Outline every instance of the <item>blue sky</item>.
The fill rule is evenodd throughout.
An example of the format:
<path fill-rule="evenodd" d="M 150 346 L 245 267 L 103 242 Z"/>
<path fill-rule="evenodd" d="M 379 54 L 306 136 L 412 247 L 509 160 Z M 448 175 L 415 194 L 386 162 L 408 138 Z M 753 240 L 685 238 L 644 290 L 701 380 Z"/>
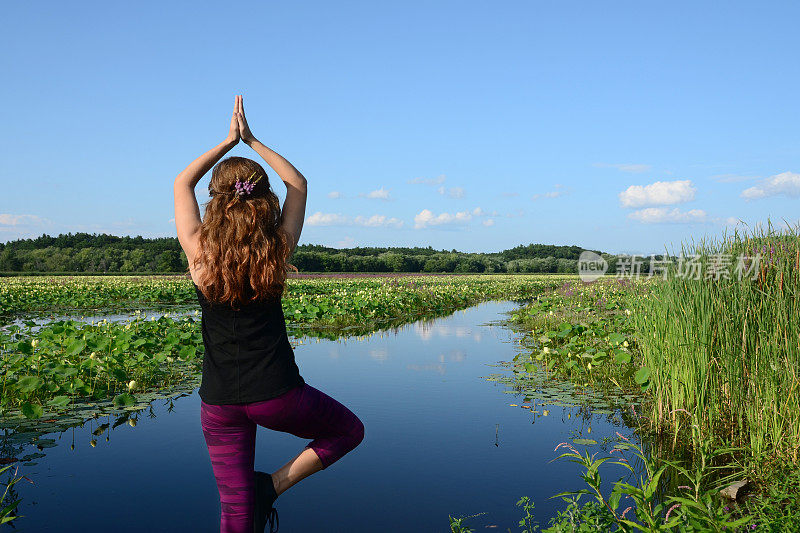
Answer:
<path fill-rule="evenodd" d="M 2 47 L 0 195 L 0 240 L 81 231 L 122 235 L 175 236 L 172 188 L 174 178 L 193 159 L 225 138 L 236 94 L 243 94 L 246 113 L 255 136 L 292 162 L 309 180 L 309 200 L 301 242 L 336 246 L 416 246 L 489 252 L 529 243 L 571 244 L 617 253 L 651 253 L 703 235 L 718 235 L 737 218 L 751 225 L 768 220 L 797 222 L 800 196 L 800 63 L 796 35 L 800 4 L 790 2 L 524 2 L 239 2 L 227 8 L 220 2 L 114 3 L 17 2 L 4 6 L 0 43 Z M 283 200 L 286 189 L 269 167 L 270 182 Z M 209 174 L 198 184 L 198 201 L 206 202 Z M 227 154 L 259 158 L 242 143 Z"/>

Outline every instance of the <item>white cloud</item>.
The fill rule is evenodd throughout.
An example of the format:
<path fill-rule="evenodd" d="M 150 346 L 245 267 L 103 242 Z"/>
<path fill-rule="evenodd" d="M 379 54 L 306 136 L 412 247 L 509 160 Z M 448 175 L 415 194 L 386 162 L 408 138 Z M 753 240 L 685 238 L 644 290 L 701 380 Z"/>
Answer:
<path fill-rule="evenodd" d="M 49 233 L 53 232 L 53 222 L 46 218 L 35 215 L 23 214 L 0 214 L 0 234 L 2 234 L 4 240 L 12 240 L 26 238 L 31 238 L 40 235 L 45 232 Z"/>
<path fill-rule="evenodd" d="M 762 181 L 759 185 L 746 189 L 741 193 L 741 197 L 750 200 L 782 195 L 794 198 L 800 196 L 800 174 L 791 172 L 786 172 L 769 177 Z"/>
<path fill-rule="evenodd" d="M 0 214 L 0 226 L 11 226 L 15 227 L 20 226 L 43 225 L 52 223 L 50 220 L 36 215 L 22 214 Z"/>
<path fill-rule="evenodd" d="M 633 185 L 619 194 L 619 199 L 623 207 L 640 207 L 648 205 L 671 205 L 685 202 L 693 200 L 697 190 L 692 186 L 691 180 L 676 180 L 678 181 L 664 182 L 659 181 L 645 186 L 637 185 Z"/>
<path fill-rule="evenodd" d="M 447 188 L 441 185 L 446 179 L 446 176 L 443 174 L 433 178 L 417 177 L 407 181 L 408 183 L 415 184 L 421 184 L 434 186 L 439 185 L 437 192 L 442 195 L 445 195 L 451 198 L 459 199 L 464 197 L 466 191 L 461 187 L 453 187 Z"/>
<path fill-rule="evenodd" d="M 536 200 L 540 198 L 551 198 L 549 199 L 557 198 L 564 195 L 569 192 L 564 188 L 562 184 L 555 184 L 554 190 L 541 194 L 538 193 L 533 195 L 531 198 L 532 200 Z"/>
<path fill-rule="evenodd" d="M 493 226 L 495 222 L 494 219 L 489 218 L 491 219 L 482 220 L 482 224 L 487 227 L 492 226 Z"/>
<path fill-rule="evenodd" d="M 359 215 L 353 219 L 353 224 L 369 227 L 392 227 L 399 228 L 403 226 L 403 221 L 394 217 L 387 217 L 384 215 L 380 215 L 376 214 L 369 217 L 369 218 Z"/>
<path fill-rule="evenodd" d="M 497 216 L 497 211 L 487 212 L 478 206 L 470 211 L 467 210 L 454 213 L 443 212 L 436 216 L 430 209 L 424 209 L 414 217 L 415 227 L 417 229 L 434 226 L 447 225 L 462 225 L 467 223 L 474 217 Z M 484 225 L 490 225 L 494 222 L 487 224 L 483 221 Z"/>
<path fill-rule="evenodd" d="M 352 236 L 346 236 L 341 240 L 336 242 L 334 246 L 334 247 L 339 248 L 352 248 L 355 243 L 355 241 Z"/>
<path fill-rule="evenodd" d="M 312 226 L 349 226 L 380 227 L 392 227 L 399 228 L 403 226 L 404 222 L 398 218 L 375 214 L 369 217 L 359 215 L 352 217 L 336 213 L 327 213 L 317 212 L 306 218 L 305 224 Z"/>
<path fill-rule="evenodd" d="M 593 166 L 603 168 L 614 168 L 621 171 L 625 172 L 634 173 L 641 173 L 646 172 L 651 170 L 651 165 L 645 164 L 630 164 L 632 163 L 622 164 L 595 163 Z"/>
<path fill-rule="evenodd" d="M 706 221 L 707 216 L 705 211 L 696 209 L 687 211 L 681 211 L 677 208 L 650 207 L 632 212 L 627 216 L 630 218 L 646 224 L 661 223 L 696 223 Z"/>
<path fill-rule="evenodd" d="M 512 215 L 500 215 L 497 210 L 493 210 L 490 212 L 484 210 L 480 207 L 477 207 L 472 210 L 472 215 L 475 216 L 496 217 L 501 216 L 514 216 Z"/>
<path fill-rule="evenodd" d="M 343 196 L 341 192 L 339 191 L 332 191 L 327 194 L 328 198 L 335 199 L 341 199 Z"/>
<path fill-rule="evenodd" d="M 374 199 L 389 200 L 390 198 L 389 190 L 382 187 L 380 189 L 372 191 L 366 194 L 360 193 L 359 196 Z"/>
<path fill-rule="evenodd" d="M 347 217 L 340 214 L 317 212 L 306 218 L 305 224 L 312 226 L 320 226 L 343 225 L 347 224 Z"/>
<path fill-rule="evenodd" d="M 473 214 L 468 211 L 463 211 L 452 214 L 444 212 L 436 215 L 428 209 L 424 209 L 414 217 L 415 228 L 419 229 L 432 226 L 465 224 L 471 220 Z"/>
<path fill-rule="evenodd" d="M 417 177 L 412 179 L 408 181 L 408 183 L 415 184 L 438 185 L 444 182 L 446 178 L 443 174 L 433 178 Z"/>
<path fill-rule="evenodd" d="M 137 226 L 137 223 L 131 218 L 133 217 L 129 217 L 127 220 L 123 221 L 117 221 L 112 223 L 113 226 L 120 228 L 129 228 Z"/>
<path fill-rule="evenodd" d="M 389 191 L 383 188 L 381 188 L 381 189 L 373 191 L 370 192 L 367 196 L 368 198 L 387 199 L 389 198 Z"/>
<path fill-rule="evenodd" d="M 441 195 L 446 195 L 452 198 L 462 198 L 464 195 L 464 189 L 460 187 L 453 187 L 448 189 L 441 185 L 437 190 Z"/>

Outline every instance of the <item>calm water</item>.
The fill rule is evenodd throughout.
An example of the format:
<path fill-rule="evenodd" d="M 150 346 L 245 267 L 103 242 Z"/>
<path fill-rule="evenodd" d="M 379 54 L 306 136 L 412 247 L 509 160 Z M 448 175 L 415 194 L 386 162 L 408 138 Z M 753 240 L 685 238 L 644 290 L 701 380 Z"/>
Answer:
<path fill-rule="evenodd" d="M 517 352 L 514 333 L 504 327 L 486 324 L 518 306 L 511 302 L 487 302 L 445 318 L 411 324 L 394 331 L 337 341 L 305 339 L 295 349 L 297 362 L 306 381 L 348 406 L 365 423 L 365 438 L 360 446 L 331 467 L 304 480 L 277 499 L 281 533 L 300 532 L 449 531 L 448 517 L 486 513 L 465 522 L 476 530 L 517 531 L 522 512 L 514 503 L 524 494 L 535 500 L 535 516 L 543 526 L 560 505 L 549 497 L 561 491 L 581 488 L 578 466 L 563 460 L 551 463 L 557 443 L 577 437 L 601 440 L 619 431 L 629 437 L 632 432 L 613 423 L 609 415 L 578 416 L 578 408 L 550 407 L 548 417 L 509 404 L 524 404 L 522 395 L 503 393 L 507 386 L 483 378 L 505 370 L 491 365 L 512 359 Z M 200 425 L 200 400 L 196 392 L 173 401 L 159 400 L 150 409 L 139 413 L 136 427 L 123 424 L 94 438 L 92 431 L 115 418 L 103 417 L 67 432 L 47 435 L 57 442 L 35 466 L 21 466 L 19 471 L 35 483 L 21 482 L 15 486 L 22 500 L 18 509 L 24 517 L 3 528 L 16 531 L 215 532 L 219 527 L 219 499 Z M 256 446 L 256 469 L 273 472 L 303 448 L 305 440 L 259 428 Z M 622 474 L 609 468 L 607 479 Z"/>

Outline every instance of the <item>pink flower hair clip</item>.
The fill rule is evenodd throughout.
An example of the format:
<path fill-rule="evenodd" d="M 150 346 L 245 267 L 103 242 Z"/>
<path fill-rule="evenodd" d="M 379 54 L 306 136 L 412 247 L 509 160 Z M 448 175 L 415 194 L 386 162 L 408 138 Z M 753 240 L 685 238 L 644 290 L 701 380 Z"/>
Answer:
<path fill-rule="evenodd" d="M 255 180 L 251 182 L 252 178 L 257 173 L 254 171 L 245 181 L 241 181 L 238 177 L 235 183 L 235 194 L 237 198 L 251 194 L 256 183 L 260 180 L 261 176 L 259 175 Z"/>

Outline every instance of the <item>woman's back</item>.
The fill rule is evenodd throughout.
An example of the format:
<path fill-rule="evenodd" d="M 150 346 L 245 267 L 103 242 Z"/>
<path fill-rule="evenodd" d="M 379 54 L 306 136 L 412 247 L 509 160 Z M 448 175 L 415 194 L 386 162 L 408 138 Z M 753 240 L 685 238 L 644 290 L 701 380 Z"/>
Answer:
<path fill-rule="evenodd" d="M 263 531 L 267 523 L 276 526 L 277 513 L 273 505 L 278 495 L 308 476 L 336 462 L 364 439 L 364 424 L 348 409 L 301 378 L 288 337 L 281 302 L 288 262 L 298 242 L 303 225 L 307 193 L 306 179 L 292 164 L 254 138 L 245 120 L 241 96 L 237 96 L 227 139 L 192 162 L 175 180 L 175 219 L 178 238 L 185 253 L 202 312 L 202 335 L 205 348 L 200 393 L 200 419 L 220 497 L 220 532 Z M 273 474 L 254 471 L 257 426 L 313 440 L 295 457 Z M 216 162 L 241 139 L 262 156 L 288 187 L 283 210 L 261 165 L 247 158 L 232 157 Z M 204 173 L 213 166 L 209 192 L 210 198 L 202 221 L 194 189 Z M 212 289 L 223 280 L 241 279 L 246 278 L 245 286 L 228 286 L 226 291 L 201 290 L 198 284 Z M 257 291 L 258 301 L 246 304 Z"/>
<path fill-rule="evenodd" d="M 198 286 L 194 284 L 202 312 L 201 326 L 205 350 L 201 385 L 198 393 L 205 403 L 219 405 L 255 402 L 274 398 L 293 388 L 305 384 L 294 358 L 294 352 L 288 339 L 280 297 L 239 305 L 236 311 L 231 305 L 212 303 L 205 297 Z"/>

